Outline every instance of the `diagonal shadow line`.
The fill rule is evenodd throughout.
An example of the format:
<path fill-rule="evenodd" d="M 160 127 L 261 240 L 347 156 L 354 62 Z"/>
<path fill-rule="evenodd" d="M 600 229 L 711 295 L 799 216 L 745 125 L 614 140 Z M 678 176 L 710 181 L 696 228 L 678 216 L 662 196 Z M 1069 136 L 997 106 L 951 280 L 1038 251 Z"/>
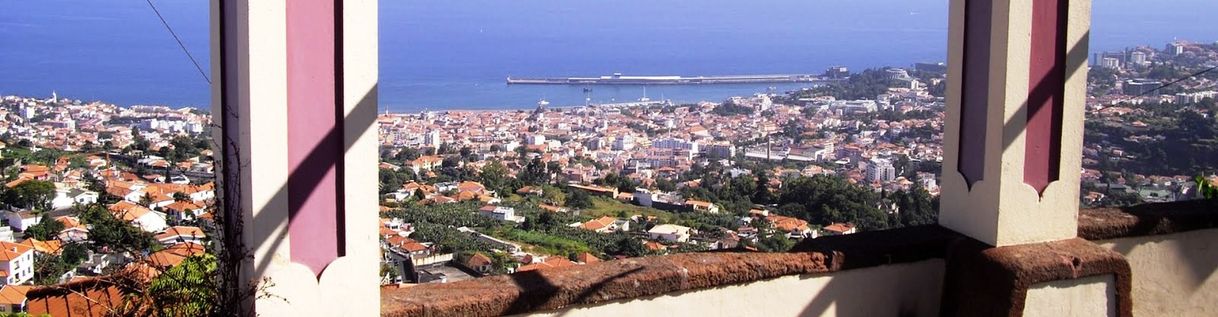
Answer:
<path fill-rule="evenodd" d="M 529 312 L 534 310 L 548 301 L 559 293 L 560 288 L 543 276 L 539 270 L 533 270 L 531 271 L 519 272 L 509 275 L 513 283 L 522 290 L 521 294 L 509 304 L 505 313 L 510 314 Z"/>
<path fill-rule="evenodd" d="M 348 116 L 341 121 L 341 126 L 333 128 L 327 133 L 324 139 L 335 138 L 343 141 L 343 149 L 341 153 L 329 152 L 324 145 L 314 146 L 300 165 L 305 166 L 316 166 L 337 162 L 337 158 L 348 152 L 354 144 L 355 139 L 345 140 L 343 135 L 362 135 L 376 123 L 376 108 L 375 101 L 379 84 L 374 84 Z M 299 169 L 290 173 L 288 179 L 298 188 L 308 188 L 307 192 L 296 191 L 293 195 L 312 195 L 326 174 L 306 169 Z M 266 230 L 252 232 L 254 245 L 246 245 L 240 252 L 256 250 L 267 243 L 271 244 L 268 250 L 276 250 L 281 246 L 288 233 L 286 229 L 272 237 L 272 231 Z M 287 201 L 289 210 L 299 210 L 304 200 L 288 201 L 289 183 L 281 185 L 269 201 Z M 290 226 L 292 219 L 269 219 L 271 212 L 263 208 L 243 230 L 253 230 L 255 225 L 272 221 L 285 223 Z M 272 259 L 271 255 L 256 260 L 252 277 L 257 278 L 263 276 Z M 244 219 L 243 208 L 229 208 L 225 217 L 238 217 L 233 219 Z M 242 140 L 223 140 L 224 144 L 231 142 L 238 142 Z M 240 206 L 244 202 L 236 201 L 240 207 L 254 208 L 252 206 Z M 230 160 L 228 156 L 233 154 L 226 153 L 225 161 Z M 230 159 L 239 162 L 239 157 Z M 319 276 L 322 272 L 313 272 Z M 254 171 L 241 171 L 249 173 Z"/>
<path fill-rule="evenodd" d="M 586 302 L 588 298 L 589 298 L 596 294 L 608 286 L 612 281 L 623 278 L 627 276 L 643 270 L 642 266 L 619 273 L 602 280 L 587 288 L 578 294 L 576 296 L 571 302 L 573 304 L 581 304 Z"/>
<path fill-rule="evenodd" d="M 638 267 L 612 275 L 584 288 L 568 301 L 558 297 L 565 297 L 563 293 L 564 288 L 552 282 L 542 274 L 542 270 L 519 272 L 509 275 L 513 283 L 522 290 L 521 296 L 519 296 L 510 303 L 504 313 L 509 314 L 517 314 L 535 311 L 553 300 L 561 300 L 569 309 L 573 305 L 583 304 L 588 298 L 596 294 L 601 290 L 611 285 L 614 281 L 643 270 L 643 267 Z M 557 316 L 562 316 L 570 312 L 566 311 Z"/>
<path fill-rule="evenodd" d="M 1017 120 L 1025 120 L 1036 113 L 1028 113 L 1029 109 L 1029 104 L 1038 103 L 1043 103 L 1049 99 L 1052 95 L 1053 90 L 1060 88 L 1056 85 L 1051 85 L 1051 81 L 1043 80 L 1039 80 L 1040 83 L 1030 91 L 1028 97 L 1020 106 L 1019 112 L 1027 114 L 1022 117 L 1014 117 L 1004 123 L 1003 130 L 1003 150 L 1007 149 L 1014 143 L 1019 131 L 1016 127 Z M 1068 80 L 1086 67 L 1086 59 L 1088 51 L 1084 49 L 1083 43 L 1088 43 L 1090 38 L 1091 31 L 1089 29 L 1079 41 L 1073 44 L 1068 51 L 1066 57 L 1066 62 L 1073 61 L 1081 61 L 1081 64 L 1075 65 L 1067 64 L 1064 80 Z M 1041 107 L 1037 111 L 1051 111 L 1050 107 Z M 1062 107 L 1068 106 L 1068 103 L 1063 103 Z M 1063 112 L 1067 109 L 1062 109 Z"/>

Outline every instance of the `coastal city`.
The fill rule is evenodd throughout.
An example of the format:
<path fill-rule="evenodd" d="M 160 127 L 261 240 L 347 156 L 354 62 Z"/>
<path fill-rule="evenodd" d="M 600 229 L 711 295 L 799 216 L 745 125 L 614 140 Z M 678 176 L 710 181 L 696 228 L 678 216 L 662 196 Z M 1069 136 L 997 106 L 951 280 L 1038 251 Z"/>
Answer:
<path fill-rule="evenodd" d="M 909 66 L 860 70 L 832 66 L 806 88 L 687 103 L 644 98 L 625 103 L 561 106 L 540 99 L 534 109 L 487 111 L 454 110 L 380 114 L 375 124 L 380 140 L 379 195 L 378 225 L 382 254 L 382 284 L 444 283 L 479 277 L 653 255 L 721 250 L 786 252 L 800 240 L 937 223 L 947 69 L 944 63 L 920 63 Z M 0 96 L 0 194 L 4 225 L 0 227 L 0 301 L 0 313 L 27 311 L 26 293 L 36 288 L 100 276 L 157 272 L 152 279 L 185 275 L 215 263 L 218 212 L 211 116 L 205 109 L 146 106 L 122 107 L 100 101 L 75 100 L 53 93 L 49 96 Z M 1084 206 L 1116 206 L 1195 199 L 1202 184 L 1218 183 L 1218 103 L 1218 43 L 1173 41 L 1164 45 L 1132 47 L 1122 51 L 1095 53 L 1089 75 L 1081 201 Z M 150 297 L 162 284 L 148 284 Z"/>

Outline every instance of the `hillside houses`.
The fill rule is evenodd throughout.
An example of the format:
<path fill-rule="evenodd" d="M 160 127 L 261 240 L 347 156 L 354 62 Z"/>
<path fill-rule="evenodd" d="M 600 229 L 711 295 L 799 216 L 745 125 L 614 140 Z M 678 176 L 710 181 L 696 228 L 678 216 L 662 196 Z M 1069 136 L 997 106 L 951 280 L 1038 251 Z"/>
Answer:
<path fill-rule="evenodd" d="M 166 215 L 162 213 L 154 211 L 146 207 L 127 201 L 121 201 L 114 204 L 110 205 L 108 209 L 114 217 L 132 224 L 147 232 L 154 233 L 159 232 L 167 228 Z"/>

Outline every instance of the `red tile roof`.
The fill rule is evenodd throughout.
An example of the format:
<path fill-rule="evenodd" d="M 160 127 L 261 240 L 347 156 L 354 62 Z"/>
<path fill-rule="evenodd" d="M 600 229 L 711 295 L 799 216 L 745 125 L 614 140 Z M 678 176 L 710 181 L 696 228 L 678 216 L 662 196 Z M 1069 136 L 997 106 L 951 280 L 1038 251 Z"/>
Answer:
<path fill-rule="evenodd" d="M 7 262 L 15 259 L 34 249 L 32 246 L 16 243 L 3 241 L 0 241 L 0 261 Z"/>
<path fill-rule="evenodd" d="M 201 239 L 207 236 L 205 232 L 200 227 L 186 226 L 175 226 L 167 229 L 164 232 L 157 235 L 155 239 L 162 240 L 174 239 L 178 237 L 191 237 Z"/>
<path fill-rule="evenodd" d="M 26 293 L 33 287 L 26 285 L 5 285 L 0 290 L 0 305 L 22 305 L 26 303 Z"/>
<path fill-rule="evenodd" d="M 163 250 L 152 253 L 148 257 L 148 262 L 153 265 L 160 268 L 167 268 L 175 266 L 179 264 L 187 258 L 191 256 L 200 255 L 206 252 L 205 248 L 201 245 L 193 243 L 178 243 Z"/>

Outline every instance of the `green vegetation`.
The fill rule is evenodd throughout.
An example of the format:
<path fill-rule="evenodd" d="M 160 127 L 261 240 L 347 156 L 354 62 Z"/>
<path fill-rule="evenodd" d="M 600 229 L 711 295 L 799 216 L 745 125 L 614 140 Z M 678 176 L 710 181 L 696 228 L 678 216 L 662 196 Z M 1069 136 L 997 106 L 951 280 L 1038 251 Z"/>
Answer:
<path fill-rule="evenodd" d="M 163 272 L 149 284 L 145 293 L 154 304 L 150 307 L 158 316 L 191 316 L 214 315 L 221 313 L 224 308 L 218 304 L 220 296 L 215 277 L 218 266 L 217 260 L 212 254 L 206 254 L 199 256 L 189 257 L 178 265 Z"/>
<path fill-rule="evenodd" d="M 593 197 L 590 199 L 593 207 L 582 209 L 581 214 L 590 218 L 597 218 L 606 216 L 615 217 L 634 215 L 641 215 L 649 217 L 655 217 L 662 222 L 670 222 L 675 218 L 673 214 L 662 210 L 624 203 L 617 200 L 604 197 Z"/>
<path fill-rule="evenodd" d="M 1218 187 L 1209 182 L 1209 180 L 1202 176 L 1196 176 L 1195 181 L 1197 185 L 1198 191 L 1202 198 L 1212 200 L 1218 200 Z"/>
<path fill-rule="evenodd" d="M 499 225 L 498 221 L 478 215 L 476 211 L 483 205 L 476 202 L 462 202 L 462 203 L 430 205 L 426 206 L 411 206 L 407 208 L 393 210 L 385 213 L 385 217 L 393 217 L 400 218 L 409 223 L 420 224 L 428 224 L 459 227 L 488 228 Z"/>
<path fill-rule="evenodd" d="M 1202 171 L 1211 171 L 1218 170 L 1218 122 L 1213 115 L 1208 117 L 1196 111 L 1187 109 L 1193 107 L 1213 111 L 1218 108 L 1213 99 L 1207 99 L 1197 104 L 1152 104 L 1130 105 L 1130 107 L 1147 111 L 1145 115 L 1129 115 L 1120 119 L 1124 122 L 1142 121 L 1148 125 L 1144 129 L 1123 124 L 1102 124 L 1096 123 L 1086 124 L 1085 142 L 1092 144 L 1102 144 L 1107 148 L 1120 148 L 1134 158 L 1115 162 L 1103 160 L 1095 168 L 1106 171 L 1131 171 L 1141 174 L 1172 175 L 1190 175 Z"/>
<path fill-rule="evenodd" d="M 863 187 L 851 184 L 840 178 L 818 175 L 813 177 L 800 177 L 785 184 L 778 200 L 780 206 L 779 213 L 806 220 L 812 223 L 821 224 L 844 222 L 856 224 L 862 230 L 881 230 L 905 226 L 929 224 L 937 221 L 937 205 L 925 191 L 918 188 L 913 189 L 912 193 L 900 192 L 891 197 L 873 192 Z M 878 207 L 894 203 L 901 209 L 900 217 L 894 217 Z"/>
<path fill-rule="evenodd" d="M 32 237 L 32 238 L 44 241 L 55 239 L 57 239 L 57 235 L 65 228 L 64 224 L 49 216 L 43 216 L 38 223 L 28 228 L 25 232 L 26 237 Z"/>
<path fill-rule="evenodd" d="M 413 170 L 406 168 L 402 168 L 397 171 L 386 169 L 380 169 L 378 174 L 379 182 L 379 193 L 382 195 L 402 189 L 402 185 L 417 178 Z"/>
<path fill-rule="evenodd" d="M 111 252 L 139 252 L 152 250 L 160 247 L 153 235 L 133 226 L 122 220 L 114 217 L 105 207 L 98 204 L 86 206 L 79 213 L 80 220 L 91 226 L 89 237 L 92 246 L 96 251 L 107 250 Z"/>
<path fill-rule="evenodd" d="M 500 237 L 512 241 L 528 244 L 537 247 L 536 252 L 548 254 L 564 255 L 576 253 L 589 252 L 590 249 L 587 243 L 560 236 L 545 233 L 537 231 L 529 231 L 513 228 L 506 228 L 504 229 L 487 233 L 493 236 Z"/>
<path fill-rule="evenodd" d="M 901 226 L 911 226 L 936 224 L 939 208 L 937 198 L 932 198 L 926 190 L 917 185 L 909 191 L 901 191 L 894 193 L 890 196 L 890 200 L 894 202 L 900 212 L 898 220 Z"/>
<path fill-rule="evenodd" d="M 785 185 L 782 194 L 778 197 L 781 204 L 796 204 L 803 207 L 798 213 L 787 215 L 821 224 L 836 222 L 846 222 L 853 223 L 865 230 L 879 230 L 886 229 L 891 226 L 886 214 L 877 207 L 880 198 L 876 193 L 858 186 L 852 185 L 839 178 L 820 175 L 811 178 L 802 177 Z"/>
<path fill-rule="evenodd" d="M 632 180 L 628 178 L 620 176 L 615 173 L 609 173 L 602 178 L 595 180 L 595 184 L 608 187 L 615 187 L 621 192 L 631 193 L 635 191 L 637 184 Z"/>
<path fill-rule="evenodd" d="M 31 315 L 27 313 L 23 312 L 16 312 L 14 313 L 0 313 L 0 317 L 32 317 L 30 316 L 37 317 L 50 317 L 52 316 L 48 314 L 36 315 Z"/>
<path fill-rule="evenodd" d="M 591 195 L 581 190 L 573 190 L 568 193 L 566 199 L 566 206 L 573 208 L 582 209 L 592 208 L 594 206 Z"/>
<path fill-rule="evenodd" d="M 543 163 L 539 157 L 535 157 L 527 163 L 522 171 L 517 176 L 520 182 L 527 185 L 537 185 L 548 184 L 550 181 L 550 175 L 547 164 Z"/>
<path fill-rule="evenodd" d="M 36 253 L 34 260 L 34 274 L 32 282 L 37 285 L 54 285 L 60 283 L 59 278 L 68 272 L 74 269 L 81 263 L 87 260 L 88 253 L 86 245 L 75 243 L 68 243 L 63 246 L 59 255 Z"/>
<path fill-rule="evenodd" d="M 565 256 L 585 252 L 597 254 L 637 256 L 642 254 L 630 243 L 621 240 L 638 240 L 626 234 L 601 234 L 577 228 L 567 227 L 571 223 L 584 221 L 588 218 L 542 211 L 533 204 L 524 202 L 502 204 L 516 209 L 517 214 L 525 217 L 526 221 L 518 226 L 511 223 L 498 221 L 479 215 L 476 210 L 482 205 L 472 202 L 426 206 L 412 206 L 387 212 L 383 216 L 400 218 L 415 225 L 416 232 L 410 237 L 415 240 L 433 242 L 441 246 L 442 251 L 468 255 L 479 251 L 490 256 L 495 253 L 496 247 L 456 228 L 464 226 L 498 238 L 532 246 L 537 252 Z M 611 200 L 603 201 L 616 203 Z"/>
<path fill-rule="evenodd" d="M 3 204 L 12 207 L 25 208 L 33 210 L 48 211 L 51 206 L 51 201 L 55 195 L 55 186 L 52 182 L 32 180 L 23 183 L 11 189 L 4 190 L 2 197 Z"/>
<path fill-rule="evenodd" d="M 800 96 L 795 98 L 818 96 L 832 96 L 839 100 L 870 100 L 874 99 L 879 95 L 887 92 L 887 88 L 901 86 L 900 81 L 889 79 L 887 72 L 882 69 L 867 69 L 860 73 L 851 75 L 847 80 L 815 88 L 810 91 L 802 91 Z"/>
<path fill-rule="evenodd" d="M 494 246 L 476 238 L 467 233 L 462 232 L 453 227 L 427 223 L 415 223 L 415 232 L 411 234 L 410 238 L 420 241 L 434 242 L 440 246 L 441 252 L 467 253 L 472 252 L 493 252 Z"/>
<path fill-rule="evenodd" d="M 521 186 L 517 180 L 509 175 L 508 169 L 498 160 L 494 160 L 484 166 L 479 173 L 479 180 L 488 190 L 495 191 L 503 195 L 512 193 Z"/>
<path fill-rule="evenodd" d="M 755 111 L 754 108 L 746 106 L 738 105 L 730 100 L 726 100 L 720 105 L 715 107 L 712 111 L 712 113 L 722 116 L 745 115 L 750 115 Z"/>
<path fill-rule="evenodd" d="M 433 242 L 439 245 L 443 252 L 481 252 L 492 253 L 495 247 L 468 234 L 456 229 L 460 227 L 467 227 L 479 229 L 485 229 L 503 225 L 497 221 L 477 214 L 477 209 L 482 206 L 472 201 L 463 203 L 434 205 L 426 206 L 411 206 L 386 212 L 382 216 L 401 218 L 406 222 L 414 224 L 416 230 L 410 237 L 415 240 Z"/>

